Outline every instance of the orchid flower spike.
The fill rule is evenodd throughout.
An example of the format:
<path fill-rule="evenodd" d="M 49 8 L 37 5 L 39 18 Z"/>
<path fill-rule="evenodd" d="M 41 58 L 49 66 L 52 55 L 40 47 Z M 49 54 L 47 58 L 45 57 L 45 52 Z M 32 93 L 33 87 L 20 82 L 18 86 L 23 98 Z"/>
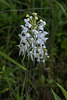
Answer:
<path fill-rule="evenodd" d="M 30 57 L 32 61 L 35 62 L 35 57 L 37 61 L 37 62 L 41 62 L 45 63 L 45 61 L 48 57 L 49 58 L 46 47 L 46 42 L 48 38 L 46 38 L 46 34 L 47 36 L 48 32 L 44 31 L 44 28 L 46 24 L 46 22 L 41 19 L 37 22 L 38 18 L 37 15 L 38 14 L 34 12 L 34 14 L 33 12 L 31 17 L 28 13 L 26 16 L 26 19 L 24 19 L 25 25 L 21 25 L 22 30 L 21 33 L 20 35 L 19 33 L 20 41 L 20 42 L 18 46 L 20 50 L 19 53 L 19 55 L 23 55 L 24 59 L 27 53 L 29 59 Z"/>

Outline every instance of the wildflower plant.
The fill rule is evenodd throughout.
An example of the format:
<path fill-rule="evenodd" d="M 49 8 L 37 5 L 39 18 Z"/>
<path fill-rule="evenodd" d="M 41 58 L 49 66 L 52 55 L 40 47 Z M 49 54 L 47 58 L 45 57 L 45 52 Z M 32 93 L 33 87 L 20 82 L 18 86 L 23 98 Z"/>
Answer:
<path fill-rule="evenodd" d="M 37 14 L 38 13 L 32 13 L 32 15 L 31 17 L 28 13 L 26 16 L 26 19 L 24 19 L 25 25 L 21 25 L 22 31 L 20 35 L 19 33 L 20 40 L 20 44 L 18 45 L 20 49 L 19 54 L 19 55 L 23 55 L 23 58 L 25 58 L 26 53 L 28 56 L 28 58 L 32 58 L 31 59 L 34 63 L 36 58 L 37 62 L 43 62 L 43 64 L 48 57 L 49 57 L 47 51 L 46 46 L 46 42 L 48 38 L 45 36 L 49 33 L 45 31 L 44 32 L 44 28 L 46 24 L 46 22 L 41 19 L 37 22 L 38 19 Z"/>

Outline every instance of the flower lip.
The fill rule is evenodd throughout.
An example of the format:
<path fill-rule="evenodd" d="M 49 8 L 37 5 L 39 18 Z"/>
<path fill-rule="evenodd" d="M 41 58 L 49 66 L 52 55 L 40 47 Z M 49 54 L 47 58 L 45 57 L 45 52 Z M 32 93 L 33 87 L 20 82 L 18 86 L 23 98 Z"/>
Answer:
<path fill-rule="evenodd" d="M 48 32 L 45 31 L 43 32 L 45 35 L 50 34 Z"/>

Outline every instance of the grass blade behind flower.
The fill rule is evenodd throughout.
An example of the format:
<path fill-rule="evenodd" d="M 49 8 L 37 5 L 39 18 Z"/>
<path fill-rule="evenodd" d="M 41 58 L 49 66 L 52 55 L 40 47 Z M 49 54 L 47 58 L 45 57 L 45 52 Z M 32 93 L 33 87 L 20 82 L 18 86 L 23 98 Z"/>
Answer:
<path fill-rule="evenodd" d="M 6 54 L 1 51 L 0 52 L 0 56 L 1 56 L 10 61 L 16 65 L 24 70 L 26 70 L 26 68 L 24 67 L 19 63 L 10 57 Z"/>

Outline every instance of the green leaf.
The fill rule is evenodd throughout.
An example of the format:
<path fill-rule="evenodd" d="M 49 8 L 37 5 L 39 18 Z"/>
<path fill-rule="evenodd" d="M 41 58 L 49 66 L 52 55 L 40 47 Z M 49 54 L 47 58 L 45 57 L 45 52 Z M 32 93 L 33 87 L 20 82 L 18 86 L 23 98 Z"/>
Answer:
<path fill-rule="evenodd" d="M 54 96 L 55 100 L 61 100 L 61 98 L 51 89 L 52 92 Z"/>
<path fill-rule="evenodd" d="M 1 51 L 0 52 L 0 56 L 1 56 L 10 61 L 16 65 L 24 70 L 26 70 L 26 68 L 24 67 L 16 61 L 10 57 L 6 54 Z"/>
<path fill-rule="evenodd" d="M 56 0 L 52 1 L 55 2 L 61 9 L 67 18 L 67 14 L 66 11 L 62 5 Z"/>
<path fill-rule="evenodd" d="M 0 0 L 0 3 L 2 3 L 6 5 L 11 8 L 11 5 L 7 2 L 4 0 Z"/>
<path fill-rule="evenodd" d="M 9 90 L 9 88 L 5 88 L 4 90 L 0 91 L 1 94 Z"/>
<path fill-rule="evenodd" d="M 53 80 L 53 82 L 55 82 L 61 90 L 62 91 L 64 96 L 65 96 L 66 100 L 67 100 L 67 91 L 59 84 Z"/>
<path fill-rule="evenodd" d="M 66 91 L 60 84 L 56 83 L 63 93 L 66 99 L 67 100 L 67 92 Z"/>

